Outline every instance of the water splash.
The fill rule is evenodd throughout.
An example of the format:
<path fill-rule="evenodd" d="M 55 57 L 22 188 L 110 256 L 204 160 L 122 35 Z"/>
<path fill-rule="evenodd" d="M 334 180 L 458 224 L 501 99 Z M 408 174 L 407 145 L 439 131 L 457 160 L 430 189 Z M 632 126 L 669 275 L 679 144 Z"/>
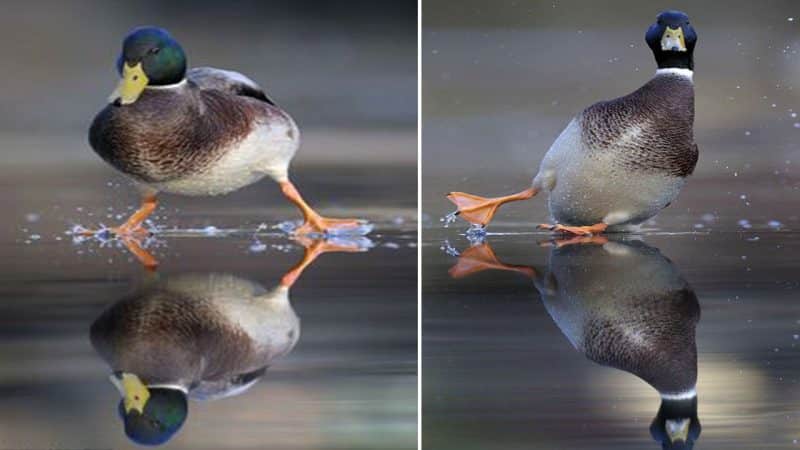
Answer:
<path fill-rule="evenodd" d="M 476 245 L 484 243 L 487 233 L 485 227 L 481 225 L 477 224 L 471 224 L 469 228 L 465 231 L 465 237 L 467 238 L 471 245 Z"/>
<path fill-rule="evenodd" d="M 350 237 L 365 236 L 372 232 L 374 228 L 374 224 L 367 221 L 359 221 L 358 225 L 354 227 L 339 228 L 335 228 L 327 231 L 325 234 L 326 237 Z"/>
<path fill-rule="evenodd" d="M 302 224 L 298 221 L 285 221 L 277 224 L 273 228 L 284 232 L 285 233 L 290 234 Z"/>
<path fill-rule="evenodd" d="M 352 237 L 365 236 L 372 232 L 375 225 L 367 221 L 359 221 L 357 225 L 353 227 L 344 227 L 331 229 L 324 233 L 309 233 L 308 237 L 315 239 L 321 239 L 339 237 Z M 302 225 L 302 221 L 284 221 L 274 226 L 273 228 L 278 229 L 287 234 L 291 234 Z"/>
<path fill-rule="evenodd" d="M 440 248 L 440 250 L 444 251 L 447 255 L 451 256 L 456 257 L 460 256 L 460 252 L 451 245 L 448 240 L 445 240 Z"/>
<path fill-rule="evenodd" d="M 328 242 L 335 245 L 347 247 L 354 247 L 361 251 L 366 251 L 373 248 L 375 245 L 372 240 L 364 236 L 332 236 L 327 239 Z"/>
<path fill-rule="evenodd" d="M 201 230 L 205 235 L 210 236 L 214 236 L 220 233 L 220 230 L 216 227 L 212 225 L 210 225 L 205 227 Z"/>
<path fill-rule="evenodd" d="M 448 228 L 450 224 L 454 223 L 457 219 L 458 211 L 454 211 L 441 218 L 440 217 L 440 222 L 442 222 L 444 226 L 444 228 Z"/>
<path fill-rule="evenodd" d="M 248 250 L 252 253 L 261 253 L 266 251 L 268 247 L 268 246 L 259 240 L 260 239 L 255 238 L 248 248 Z"/>

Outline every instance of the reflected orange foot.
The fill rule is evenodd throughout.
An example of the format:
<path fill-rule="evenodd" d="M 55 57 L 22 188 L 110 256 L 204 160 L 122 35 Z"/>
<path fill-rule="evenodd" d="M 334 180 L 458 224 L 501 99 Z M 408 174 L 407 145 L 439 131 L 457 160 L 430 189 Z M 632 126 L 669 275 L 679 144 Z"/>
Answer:
<path fill-rule="evenodd" d="M 610 241 L 604 236 L 586 236 L 580 235 L 564 239 L 559 239 L 538 243 L 542 247 L 554 247 L 559 248 L 571 245 L 602 245 Z"/>
<path fill-rule="evenodd" d="M 471 247 L 463 252 L 459 257 L 457 262 L 448 272 L 452 278 L 456 279 L 466 277 L 485 270 L 500 270 L 517 272 L 522 273 L 530 277 L 536 277 L 536 272 L 534 268 L 527 266 L 508 265 L 500 262 L 490 245 L 486 243 Z"/>
<path fill-rule="evenodd" d="M 280 284 L 287 287 L 291 287 L 301 275 L 306 268 L 310 265 L 321 255 L 325 253 L 340 252 L 346 252 L 350 253 L 366 251 L 368 249 L 355 242 L 340 241 L 334 242 L 322 239 L 312 239 L 305 236 L 300 236 L 294 239 L 305 248 L 303 259 L 285 274 L 282 278 Z"/>
<path fill-rule="evenodd" d="M 155 271 L 159 264 L 155 258 L 151 253 L 144 249 L 138 240 L 127 237 L 120 237 L 120 240 L 127 249 L 129 251 L 134 255 L 144 268 L 151 271 Z"/>
<path fill-rule="evenodd" d="M 599 223 L 591 226 L 567 226 L 559 224 L 552 225 L 548 224 L 541 224 L 536 227 L 540 229 L 552 231 L 571 234 L 581 236 L 587 236 L 601 233 L 607 229 L 608 225 L 604 223 Z"/>
<path fill-rule="evenodd" d="M 353 234 L 363 234 L 358 231 L 367 224 L 367 221 L 359 219 L 340 219 L 326 218 L 319 216 L 309 218 L 301 226 L 294 230 L 293 234 L 297 236 L 322 235 L 334 235 L 338 233 L 344 234 L 348 232 L 353 232 Z"/>

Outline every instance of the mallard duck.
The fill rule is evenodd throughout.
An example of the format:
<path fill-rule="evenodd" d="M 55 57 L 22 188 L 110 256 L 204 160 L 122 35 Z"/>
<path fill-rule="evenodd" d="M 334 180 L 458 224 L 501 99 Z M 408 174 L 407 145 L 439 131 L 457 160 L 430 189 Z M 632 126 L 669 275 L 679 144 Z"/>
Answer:
<path fill-rule="evenodd" d="M 195 196 L 226 194 L 268 176 L 279 184 L 284 195 L 299 208 L 306 222 L 293 232 L 298 235 L 330 233 L 362 229 L 363 221 L 352 219 L 328 219 L 315 212 L 305 201 L 289 178 L 289 165 L 300 144 L 300 133 L 293 119 L 270 99 L 258 85 L 249 78 L 237 72 L 206 67 L 187 70 L 186 56 L 180 44 L 164 29 L 153 27 L 140 27 L 131 31 L 124 40 L 116 66 L 121 79 L 108 104 L 95 117 L 89 131 L 89 144 L 105 161 L 138 183 L 143 193 L 142 206 L 123 224 L 110 230 L 119 235 L 143 232 L 141 224 L 157 208 L 156 193 L 164 192 Z"/>
<path fill-rule="evenodd" d="M 695 331 L 700 315 L 700 307 L 693 289 L 671 262 L 657 249 L 636 241 L 610 240 L 604 236 L 574 238 L 556 242 L 551 251 L 547 272 L 541 272 L 530 266 L 510 265 L 501 263 L 487 243 L 465 250 L 449 273 L 457 279 L 487 269 L 513 271 L 531 277 L 549 314 L 573 347 L 594 362 L 628 372 L 642 379 L 659 392 L 662 403 L 658 414 L 651 427 L 651 434 L 666 448 L 691 448 L 701 432 L 697 414 L 697 357 Z"/>
<path fill-rule="evenodd" d="M 508 196 L 486 198 L 460 192 L 452 192 L 447 197 L 459 207 L 456 214 L 476 226 L 484 227 L 490 222 L 499 206 L 509 202 L 530 199 L 543 190 L 549 193 L 549 210 L 557 224 L 541 224 L 539 228 L 580 235 L 598 234 L 606 230 L 625 230 L 642 223 L 655 215 L 673 201 L 695 167 L 698 157 L 698 150 L 693 137 L 694 108 L 693 57 L 697 36 L 686 14 L 678 11 L 665 11 L 658 15 L 657 20 L 646 32 L 646 41 L 654 55 L 658 68 L 654 77 L 633 93 L 613 100 L 600 102 L 585 109 L 569 123 L 547 152 L 530 188 Z"/>
<path fill-rule="evenodd" d="M 118 387 L 122 398 L 118 407 L 128 437 L 139 444 L 157 445 L 166 442 L 180 429 L 188 414 L 187 399 L 210 400 L 243 393 L 259 380 L 273 360 L 290 352 L 300 337 L 300 322 L 290 304 L 288 285 L 282 284 L 269 292 L 256 283 L 230 275 L 213 273 L 180 275 L 153 283 L 116 302 L 95 321 L 91 328 L 91 341 L 97 351 L 112 369 L 111 381 Z"/>
<path fill-rule="evenodd" d="M 332 242 L 299 236 L 296 240 L 305 247 L 303 258 L 283 275 L 277 287 L 268 292 L 260 284 L 227 274 L 186 274 L 162 279 L 150 271 L 143 286 L 113 304 L 93 323 L 90 333 L 93 346 L 112 369 L 111 381 L 118 389 L 122 398 L 118 407 L 128 437 L 139 444 L 157 445 L 166 442 L 180 429 L 188 414 L 187 399 L 211 400 L 243 393 L 261 378 L 272 361 L 291 352 L 300 337 L 300 323 L 290 303 L 290 289 L 315 259 L 326 252 L 360 252 L 370 248 L 371 242 L 366 238 L 342 239 Z"/>

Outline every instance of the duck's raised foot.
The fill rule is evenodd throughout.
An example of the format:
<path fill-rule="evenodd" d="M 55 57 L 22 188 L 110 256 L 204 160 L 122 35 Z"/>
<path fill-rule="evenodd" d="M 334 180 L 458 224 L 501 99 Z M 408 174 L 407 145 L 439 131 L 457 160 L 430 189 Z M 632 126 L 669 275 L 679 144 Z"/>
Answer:
<path fill-rule="evenodd" d="M 608 225 L 604 223 L 599 223 L 589 226 L 567 226 L 559 224 L 552 225 L 550 224 L 541 224 L 536 227 L 539 229 L 581 236 L 590 236 L 604 232 L 608 227 Z"/>
<path fill-rule="evenodd" d="M 450 192 L 446 197 L 459 208 L 452 216 L 459 216 L 471 224 L 484 227 L 491 221 L 499 207 L 506 203 L 516 201 L 525 200 L 535 196 L 538 190 L 532 187 L 518 193 L 502 197 L 488 198 L 462 192 Z"/>

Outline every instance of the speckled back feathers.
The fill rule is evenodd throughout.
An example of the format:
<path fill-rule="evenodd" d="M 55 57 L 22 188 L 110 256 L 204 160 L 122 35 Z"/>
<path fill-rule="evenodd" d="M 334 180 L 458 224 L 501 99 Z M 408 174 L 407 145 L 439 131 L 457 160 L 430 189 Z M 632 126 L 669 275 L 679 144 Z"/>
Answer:
<path fill-rule="evenodd" d="M 680 75 L 662 74 L 655 77 L 633 93 L 613 100 L 596 103 L 584 110 L 580 117 L 583 144 L 591 152 L 614 152 L 613 162 L 623 169 L 685 177 L 692 173 L 697 162 L 698 152 L 693 136 L 694 106 L 694 92 L 691 80 Z"/>

